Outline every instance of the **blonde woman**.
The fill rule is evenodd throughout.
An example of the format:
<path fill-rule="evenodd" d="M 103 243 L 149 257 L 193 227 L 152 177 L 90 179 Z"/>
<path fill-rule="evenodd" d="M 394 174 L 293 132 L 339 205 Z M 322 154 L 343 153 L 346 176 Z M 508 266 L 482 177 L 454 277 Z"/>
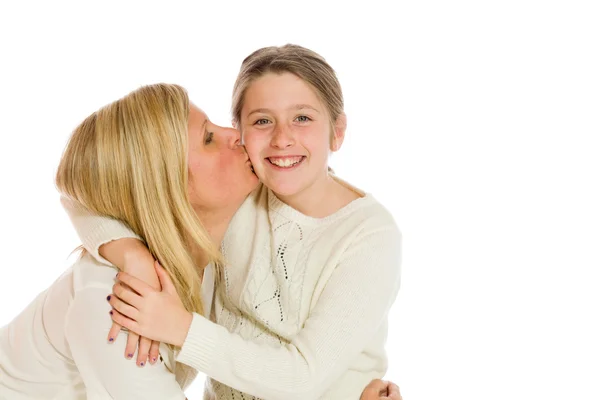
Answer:
<path fill-rule="evenodd" d="M 125 222 L 148 246 L 153 256 L 163 264 L 184 309 L 207 316 L 210 312 L 213 270 L 202 266 L 220 264 L 220 254 L 214 243 L 219 243 L 232 216 L 257 183 L 236 130 L 213 125 L 201 110 L 189 102 L 186 90 L 176 85 L 157 84 L 141 88 L 90 115 L 73 132 L 59 165 L 55 183 L 61 193 L 92 212 Z M 83 251 L 79 260 L 42 293 L 8 325 L 0 329 L 0 399 L 20 400 L 41 399 L 73 400 L 78 399 L 185 399 L 184 390 L 196 375 L 196 370 L 175 361 L 174 348 L 161 345 L 160 354 L 152 367 L 142 368 L 122 357 L 126 346 L 126 333 L 120 333 L 114 337 L 110 346 L 106 344 L 111 309 L 105 298 L 115 282 L 116 269 L 101 258 Z M 375 399 L 390 389 L 398 399 L 397 388 L 385 382 L 373 381 L 365 391 L 364 399 Z"/>
<path fill-rule="evenodd" d="M 208 313 L 201 295 L 203 268 L 195 267 L 219 263 L 220 255 L 214 244 L 222 233 L 216 225 L 210 232 L 202 226 L 197 209 L 228 219 L 257 183 L 247 163 L 247 156 L 238 143 L 237 131 L 212 125 L 198 108 L 190 104 L 185 90 L 179 86 L 159 84 L 141 88 L 90 115 L 73 132 L 59 165 L 56 181 L 59 190 L 91 211 L 124 221 L 148 246 L 170 275 L 185 309 L 203 314 Z M 124 359 L 125 335 L 116 335 L 113 346 L 107 346 L 104 328 L 110 320 L 110 308 L 103 298 L 113 285 L 117 269 L 96 260 L 84 251 L 80 259 L 9 324 L 0 330 L 0 399 L 130 399 L 139 398 L 184 399 L 183 390 L 197 373 L 190 367 L 174 362 L 173 350 L 162 345 L 161 358 L 152 368 L 140 368 Z M 219 152 L 208 151 L 209 131 L 218 136 L 223 144 Z"/>

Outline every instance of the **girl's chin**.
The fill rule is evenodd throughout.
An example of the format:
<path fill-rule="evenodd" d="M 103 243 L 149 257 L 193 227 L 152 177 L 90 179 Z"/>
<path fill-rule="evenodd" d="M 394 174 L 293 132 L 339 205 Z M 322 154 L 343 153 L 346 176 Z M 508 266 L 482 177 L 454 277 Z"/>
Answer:
<path fill-rule="evenodd" d="M 301 188 L 295 184 L 291 185 L 287 184 L 272 184 L 274 185 L 265 184 L 268 188 L 280 197 L 293 197 L 301 192 Z"/>

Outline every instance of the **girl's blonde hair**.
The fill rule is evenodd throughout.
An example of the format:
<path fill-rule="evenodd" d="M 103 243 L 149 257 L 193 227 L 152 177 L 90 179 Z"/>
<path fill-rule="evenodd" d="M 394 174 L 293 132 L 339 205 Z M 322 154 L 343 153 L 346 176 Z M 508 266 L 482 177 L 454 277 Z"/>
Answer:
<path fill-rule="evenodd" d="M 188 196 L 188 120 L 190 104 L 186 90 L 178 85 L 156 84 L 143 87 L 102 108 L 85 119 L 74 131 L 66 147 L 56 174 L 56 186 L 62 194 L 80 203 L 92 213 L 114 218 L 124 222 L 145 241 L 150 251 L 169 274 L 187 311 L 203 314 L 200 271 L 205 266 L 196 266 L 192 256 L 193 252 L 202 251 L 215 266 L 222 264 L 220 253 L 194 212 Z"/>
<path fill-rule="evenodd" d="M 325 106 L 329 114 L 333 134 L 333 126 L 338 118 L 344 111 L 344 101 L 341 86 L 335 72 L 322 56 L 313 51 L 298 45 L 289 44 L 279 47 L 275 46 L 260 48 L 244 59 L 233 89 L 232 104 L 232 120 L 235 126 L 239 126 L 241 121 L 241 113 L 244 103 L 245 93 L 253 81 L 268 73 L 282 74 L 286 72 L 294 74 L 315 89 L 318 96 Z"/>

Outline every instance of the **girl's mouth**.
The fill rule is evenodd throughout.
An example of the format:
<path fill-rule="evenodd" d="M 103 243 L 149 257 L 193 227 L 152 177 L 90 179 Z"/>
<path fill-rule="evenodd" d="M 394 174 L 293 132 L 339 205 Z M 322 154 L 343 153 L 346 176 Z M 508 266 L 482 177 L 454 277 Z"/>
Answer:
<path fill-rule="evenodd" d="M 270 164 L 278 169 L 291 169 L 296 167 L 303 162 L 306 158 L 306 156 L 285 156 L 281 157 L 267 157 L 266 159 Z"/>

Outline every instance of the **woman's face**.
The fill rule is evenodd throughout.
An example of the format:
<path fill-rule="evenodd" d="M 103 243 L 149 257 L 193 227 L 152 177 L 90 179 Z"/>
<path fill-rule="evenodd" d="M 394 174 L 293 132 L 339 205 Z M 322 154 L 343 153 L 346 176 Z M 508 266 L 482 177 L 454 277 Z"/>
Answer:
<path fill-rule="evenodd" d="M 258 179 L 252 171 L 251 164 L 245 150 L 240 144 L 239 132 L 235 129 L 221 127 L 212 123 L 203 111 L 191 103 L 188 124 L 188 144 L 189 194 L 192 205 L 197 211 L 210 212 L 220 210 L 236 210 L 248 195 L 258 184 Z"/>

